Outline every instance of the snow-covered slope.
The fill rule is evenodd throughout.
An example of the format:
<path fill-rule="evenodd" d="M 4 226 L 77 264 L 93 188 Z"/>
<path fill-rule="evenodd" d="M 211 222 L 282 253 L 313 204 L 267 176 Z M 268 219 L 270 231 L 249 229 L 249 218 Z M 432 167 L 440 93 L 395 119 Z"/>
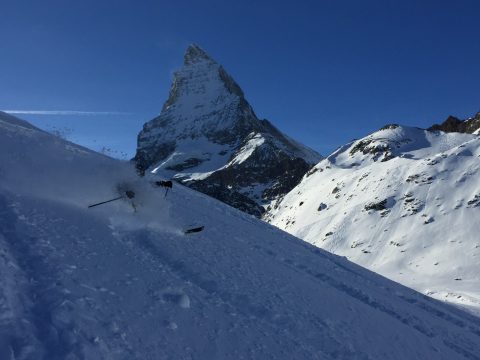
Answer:
<path fill-rule="evenodd" d="M 480 139 L 478 135 L 437 132 L 391 125 L 364 138 L 344 146 L 322 161 L 307 174 L 299 185 L 286 195 L 282 203 L 268 215 L 271 223 L 315 245 L 353 261 L 385 276 L 433 297 L 462 305 L 480 313 L 480 240 L 478 224 L 480 217 Z"/>
<path fill-rule="evenodd" d="M 25 123 L 0 115 L 0 359 L 357 359 L 480 359 L 480 321 L 464 312 L 426 297 L 299 240 L 269 225 L 204 195 L 176 184 L 165 199 L 163 191 L 151 186 L 149 179 L 137 177 L 129 164 L 113 160 L 47 134 Z M 134 205 L 125 199 L 89 209 L 87 204 L 114 197 L 126 190 L 135 191 Z M 181 229 L 205 224 L 204 232 L 185 236 Z"/>
<path fill-rule="evenodd" d="M 242 90 L 227 72 L 203 50 L 196 45 L 190 45 L 186 52 L 183 67 L 175 73 L 169 97 L 158 117 L 146 123 L 138 138 L 138 146 L 135 160 L 140 172 L 147 170 L 177 179 L 187 185 L 210 195 L 244 211 L 259 216 L 264 212 L 263 207 L 286 193 L 298 183 L 302 177 L 321 157 L 314 151 L 298 143 L 284 135 L 266 120 L 259 120 L 245 98 Z"/>

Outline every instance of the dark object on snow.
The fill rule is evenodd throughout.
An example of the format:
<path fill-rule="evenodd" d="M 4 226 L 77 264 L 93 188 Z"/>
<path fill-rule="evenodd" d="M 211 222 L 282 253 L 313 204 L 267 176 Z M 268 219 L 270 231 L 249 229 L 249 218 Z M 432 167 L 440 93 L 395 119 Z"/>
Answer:
<path fill-rule="evenodd" d="M 376 203 L 372 202 L 365 205 L 364 208 L 366 211 L 373 210 L 377 211 L 384 210 L 386 209 L 387 201 L 387 199 L 385 199 L 381 201 Z"/>
<path fill-rule="evenodd" d="M 173 185 L 172 181 L 168 180 L 169 181 L 157 181 L 156 180 L 155 185 L 159 187 L 164 187 L 168 189 L 170 189 L 174 186 Z"/>
<path fill-rule="evenodd" d="M 204 226 L 200 226 L 200 227 L 193 228 L 185 230 L 184 233 L 187 234 L 193 233 L 200 232 L 204 229 Z"/>
<path fill-rule="evenodd" d="M 136 161 L 135 164 L 135 168 L 137 173 L 139 177 L 144 177 L 145 175 L 145 173 L 148 167 L 142 162 L 140 161 Z"/>
<path fill-rule="evenodd" d="M 438 131 L 438 130 L 449 133 L 451 132 L 468 133 L 472 133 L 480 128 L 480 111 L 472 118 L 465 120 L 461 120 L 453 116 L 449 116 L 443 123 L 439 124 L 435 124 L 426 130 L 433 131 Z"/>
<path fill-rule="evenodd" d="M 128 190 L 126 191 L 125 192 L 125 196 L 123 195 L 116 198 L 101 202 L 94 204 L 88 206 L 88 208 L 96 207 L 97 206 L 111 202 L 122 199 L 123 198 L 126 196 L 128 199 L 132 199 L 135 197 L 135 193 L 133 191 L 129 190 Z M 136 210 L 135 206 L 134 207 Z"/>
<path fill-rule="evenodd" d="M 156 181 L 154 184 L 159 187 L 163 187 L 166 188 L 165 197 L 167 196 L 168 190 L 172 188 L 173 186 L 173 182 L 169 180 L 167 181 Z"/>
<path fill-rule="evenodd" d="M 109 200 L 105 201 L 90 205 L 87 207 L 90 208 L 95 207 L 100 205 L 115 201 L 123 198 L 123 196 L 122 196 Z"/>

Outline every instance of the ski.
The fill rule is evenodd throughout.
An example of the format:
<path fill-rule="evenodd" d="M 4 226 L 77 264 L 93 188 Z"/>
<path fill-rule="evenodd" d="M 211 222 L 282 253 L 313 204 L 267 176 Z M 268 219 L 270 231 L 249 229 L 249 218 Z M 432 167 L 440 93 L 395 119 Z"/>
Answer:
<path fill-rule="evenodd" d="M 185 234 L 188 234 L 195 233 L 203 231 L 204 227 L 205 226 L 201 226 L 199 227 L 191 228 L 184 231 Z"/>

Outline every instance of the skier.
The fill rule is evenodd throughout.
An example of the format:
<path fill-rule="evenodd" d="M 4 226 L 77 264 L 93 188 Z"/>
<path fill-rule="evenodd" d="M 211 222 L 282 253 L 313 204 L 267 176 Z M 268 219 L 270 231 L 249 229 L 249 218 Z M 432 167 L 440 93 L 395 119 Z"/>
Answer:
<path fill-rule="evenodd" d="M 169 189 L 172 189 L 173 185 L 173 182 L 170 180 L 166 181 L 155 181 L 154 184 L 155 185 L 158 187 L 164 187 L 166 189 L 165 196 L 166 198 Z"/>

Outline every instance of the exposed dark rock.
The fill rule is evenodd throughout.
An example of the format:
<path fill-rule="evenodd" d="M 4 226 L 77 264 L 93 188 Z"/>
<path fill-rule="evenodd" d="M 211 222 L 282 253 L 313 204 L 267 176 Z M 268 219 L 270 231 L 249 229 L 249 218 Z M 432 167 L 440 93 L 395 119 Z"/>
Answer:
<path fill-rule="evenodd" d="M 480 206 L 480 194 L 476 194 L 473 199 L 467 202 L 467 205 L 471 207 L 476 207 Z"/>
<path fill-rule="evenodd" d="M 324 203 L 320 203 L 319 207 L 318 207 L 317 211 L 321 211 L 327 208 L 327 205 Z"/>
<path fill-rule="evenodd" d="M 381 210 L 380 215 L 381 217 L 385 217 L 388 216 L 389 212 L 390 214 L 390 209 L 386 209 L 382 211 Z"/>
<path fill-rule="evenodd" d="M 308 177 L 312 175 L 318 171 L 319 171 L 319 169 L 315 167 L 311 168 L 306 174 L 306 177 Z M 322 168 L 320 171 L 321 172 L 323 172 Z"/>
<path fill-rule="evenodd" d="M 170 166 L 166 167 L 167 170 L 180 171 L 197 166 L 203 162 L 203 160 L 195 158 L 191 158 L 186 160 L 180 164 Z"/>
<path fill-rule="evenodd" d="M 384 210 L 386 209 L 387 201 L 387 199 L 385 199 L 378 202 L 372 202 L 365 205 L 364 208 L 366 211 L 373 210 L 377 211 Z"/>
<path fill-rule="evenodd" d="M 407 183 L 413 182 L 413 183 L 421 185 L 431 184 L 433 181 L 434 179 L 435 178 L 424 173 L 420 173 L 422 174 L 417 174 L 409 175 L 406 180 Z"/>
<path fill-rule="evenodd" d="M 244 195 L 237 191 L 233 191 L 224 186 L 208 183 L 210 182 L 194 182 L 191 186 L 192 188 L 205 194 L 213 197 L 231 206 L 247 213 L 253 215 L 257 217 L 261 217 L 266 210 L 256 202 L 252 200 L 248 197 Z"/>
<path fill-rule="evenodd" d="M 379 130 L 386 130 L 395 129 L 399 127 L 399 125 L 397 124 L 388 124 L 384 126 Z"/>
<path fill-rule="evenodd" d="M 424 206 L 424 203 L 420 200 L 413 197 L 413 194 L 409 193 L 404 195 L 404 208 L 405 212 L 401 216 L 404 217 L 416 214 L 422 210 Z"/>
<path fill-rule="evenodd" d="M 432 217 L 427 217 L 425 221 L 424 220 L 424 224 L 429 224 L 433 222 L 434 222 L 434 218 Z"/>
<path fill-rule="evenodd" d="M 155 168 L 160 172 L 170 171 L 169 176 L 186 185 L 205 193 L 239 209 L 259 217 L 270 202 L 278 202 L 283 196 L 297 185 L 303 177 L 321 158 L 317 153 L 293 141 L 278 130 L 267 120 L 258 119 L 240 87 L 224 68 L 197 45 L 190 45 L 185 53 L 184 67 L 175 73 L 169 96 L 163 107 L 160 115 L 145 124 L 138 137 L 138 147 L 134 160 L 140 174 Z M 191 177 L 192 173 L 202 173 L 206 175 Z M 183 156 L 170 156 L 176 152 Z M 204 146 L 210 150 L 202 152 Z"/>
<path fill-rule="evenodd" d="M 472 133 L 479 129 L 480 129 L 480 111 L 472 118 L 465 120 L 461 120 L 453 116 L 449 116 L 443 123 L 439 124 L 435 124 L 427 130 L 434 131 L 452 132 L 467 133 Z"/>
<path fill-rule="evenodd" d="M 380 143 L 375 143 L 375 140 L 371 139 L 366 139 L 358 142 L 350 151 L 351 156 L 355 155 L 355 153 L 360 152 L 365 155 L 369 154 L 374 155 L 374 161 L 380 160 L 383 162 L 393 159 L 395 157 L 392 153 L 390 146 L 388 144 Z M 383 155 L 383 157 L 380 156 Z"/>

